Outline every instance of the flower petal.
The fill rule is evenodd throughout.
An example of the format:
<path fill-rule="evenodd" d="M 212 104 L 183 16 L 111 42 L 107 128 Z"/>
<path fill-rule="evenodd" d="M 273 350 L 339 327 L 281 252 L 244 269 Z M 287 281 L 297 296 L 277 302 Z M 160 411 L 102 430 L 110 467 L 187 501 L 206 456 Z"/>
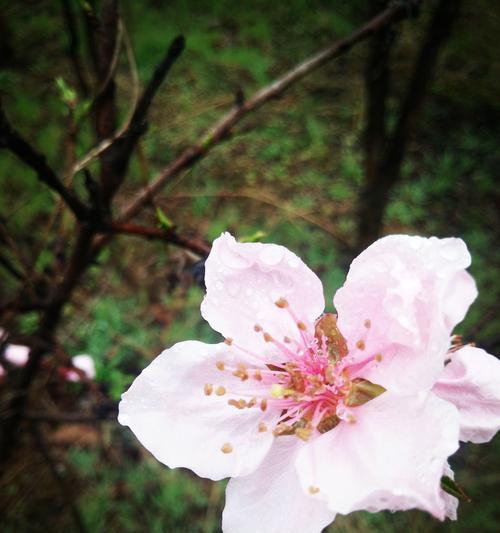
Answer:
<path fill-rule="evenodd" d="M 240 360 L 226 344 L 209 345 L 195 341 L 186 341 L 175 345 L 158 356 L 135 380 L 128 391 L 123 394 L 119 407 L 119 422 L 130 427 L 142 444 L 160 461 L 170 467 L 188 467 L 200 476 L 215 479 L 249 474 L 258 466 L 270 448 L 273 438 L 271 432 L 258 432 L 259 421 L 271 424 L 280 415 L 268 411 L 264 413 L 257 407 L 238 409 L 228 404 L 228 399 L 258 397 L 263 386 L 257 381 L 250 379 L 244 382 L 233 375 L 231 369 Z M 217 361 L 223 361 L 226 366 L 221 372 L 216 366 Z M 216 393 L 220 385 L 228 392 L 220 396 Z M 212 388 L 211 394 L 206 396 L 206 386 Z"/>
<path fill-rule="evenodd" d="M 230 480 L 226 490 L 226 503 L 223 515 L 223 533 L 302 533 L 306 531 L 310 533 L 319 533 L 335 518 L 335 513 L 329 510 L 325 502 L 316 499 L 303 491 L 294 466 L 294 459 L 302 442 L 295 437 L 278 437 L 263 462 L 255 472 L 247 476 Z"/>
<path fill-rule="evenodd" d="M 304 487 L 317 486 L 319 490 L 317 497 L 326 499 L 331 510 L 344 514 L 358 510 L 377 511 L 387 509 L 394 511 L 415 508 L 426 510 L 441 520 L 445 517 L 446 507 L 439 481 L 445 468 L 447 457 L 458 448 L 458 414 L 453 406 L 430 393 L 404 397 L 387 392 L 362 406 L 352 410 L 356 421 L 351 424 L 344 421 L 334 429 L 313 441 L 302 449 L 297 460 L 298 473 Z"/>
<path fill-rule="evenodd" d="M 369 247 L 353 261 L 344 286 L 335 294 L 334 303 L 339 314 L 338 325 L 352 352 L 358 360 L 370 355 L 381 353 L 383 358 L 379 365 L 373 365 L 369 373 L 363 377 L 403 394 L 431 388 L 442 371 L 452 329 L 463 317 L 477 294 L 474 280 L 464 269 L 469 266 L 471 258 L 463 240 L 453 238 L 441 239 L 395 235 L 382 238 Z M 356 351 L 356 344 L 363 340 L 364 351 Z M 368 320 L 371 326 L 368 330 L 363 326 Z"/>
<path fill-rule="evenodd" d="M 282 340 L 283 336 L 298 338 L 297 319 L 312 329 L 314 321 L 324 310 L 324 297 L 320 280 L 296 255 L 283 246 L 259 243 L 239 243 L 227 232 L 214 241 L 211 252 L 206 262 L 205 281 L 207 292 L 201 307 L 202 314 L 212 327 L 226 337 L 234 338 L 237 343 L 246 347 L 256 347 L 261 351 L 269 351 L 270 345 L 264 341 L 262 332 L 267 332 L 275 338 Z M 289 308 L 279 308 L 274 303 L 281 298 L 285 298 L 289 304 Z M 256 324 L 262 327 L 263 331 L 255 331 Z M 296 316 L 296 321 L 292 317 L 290 311 Z"/>
<path fill-rule="evenodd" d="M 467 346 L 451 354 L 451 361 L 444 369 L 442 376 L 433 388 L 434 393 L 457 406 L 459 414 L 460 428 L 460 440 L 478 443 L 488 442 L 500 429 L 500 362 L 497 358 L 478 348 Z"/>

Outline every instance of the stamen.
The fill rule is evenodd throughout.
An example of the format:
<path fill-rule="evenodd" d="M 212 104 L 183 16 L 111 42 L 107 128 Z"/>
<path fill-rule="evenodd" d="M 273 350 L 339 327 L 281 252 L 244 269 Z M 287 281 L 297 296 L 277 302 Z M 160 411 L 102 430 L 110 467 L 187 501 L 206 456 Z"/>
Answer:
<path fill-rule="evenodd" d="M 231 400 L 228 400 L 228 404 L 237 408 L 238 409 L 242 410 L 243 409 L 247 406 L 247 402 L 243 399 L 237 400 L 233 399 L 229 399 Z"/>
<path fill-rule="evenodd" d="M 254 327 L 254 331 L 257 332 L 261 332 L 263 329 L 259 324 L 255 324 Z"/>
<path fill-rule="evenodd" d="M 231 346 L 233 342 L 233 339 L 228 337 L 229 338 L 225 338 L 224 343 L 229 346 Z"/>
<path fill-rule="evenodd" d="M 283 343 L 284 342 L 288 344 L 292 342 L 292 340 L 287 336 L 286 335 L 283 339 Z"/>
<path fill-rule="evenodd" d="M 260 432 L 264 432 L 268 429 L 266 424 L 262 422 L 261 421 L 258 425 L 258 431 Z"/>
<path fill-rule="evenodd" d="M 284 388 L 281 384 L 274 383 L 271 387 L 271 396 L 276 399 L 281 399 L 284 395 Z"/>
<path fill-rule="evenodd" d="M 221 451 L 226 454 L 228 454 L 232 452 L 233 451 L 233 447 L 230 443 L 226 443 L 221 447 Z"/>
<path fill-rule="evenodd" d="M 226 393 L 226 389 L 222 386 L 218 386 L 215 392 L 216 395 L 221 396 L 225 394 Z"/>
<path fill-rule="evenodd" d="M 307 329 L 307 327 L 303 321 L 298 321 L 296 325 L 297 325 L 298 329 L 302 331 L 306 331 Z"/>
<path fill-rule="evenodd" d="M 277 307 L 282 309 L 288 307 L 289 303 L 288 302 L 285 298 L 281 297 L 275 302 L 275 304 Z"/>
<path fill-rule="evenodd" d="M 273 341 L 273 337 L 268 333 L 266 332 L 263 334 L 265 342 L 271 342 Z"/>
<path fill-rule="evenodd" d="M 320 490 L 319 488 L 314 486 L 310 486 L 309 488 L 309 492 L 312 496 L 313 495 L 319 492 Z"/>
<path fill-rule="evenodd" d="M 208 383 L 204 385 L 204 394 L 208 396 L 210 396 L 211 395 L 213 391 L 213 385 Z"/>
<path fill-rule="evenodd" d="M 262 381 L 262 375 L 260 370 L 258 368 L 254 373 L 253 378 L 258 381 Z"/>
<path fill-rule="evenodd" d="M 293 435 L 295 431 L 293 427 L 285 423 L 280 423 L 274 428 L 273 433 L 274 436 L 291 435 Z"/>
<path fill-rule="evenodd" d="M 217 361 L 216 364 L 217 369 L 221 370 L 222 371 L 224 370 L 225 366 L 224 362 L 222 361 Z"/>
<path fill-rule="evenodd" d="M 234 376 L 239 378 L 243 381 L 247 380 L 249 376 L 248 375 L 247 368 L 243 363 L 242 365 L 241 363 L 237 365 L 237 369 L 232 373 Z"/>
<path fill-rule="evenodd" d="M 295 435 L 302 440 L 307 442 L 311 436 L 312 432 L 312 429 L 307 427 L 297 427 L 295 430 Z"/>
<path fill-rule="evenodd" d="M 365 341 L 361 339 L 357 341 L 356 346 L 359 350 L 364 350 L 366 346 L 365 343 Z"/>
<path fill-rule="evenodd" d="M 266 411 L 267 407 L 267 399 L 263 398 L 260 403 L 260 408 L 262 412 Z"/>
<path fill-rule="evenodd" d="M 371 327 L 371 321 L 370 319 L 366 319 L 364 322 L 364 327 L 368 329 Z"/>

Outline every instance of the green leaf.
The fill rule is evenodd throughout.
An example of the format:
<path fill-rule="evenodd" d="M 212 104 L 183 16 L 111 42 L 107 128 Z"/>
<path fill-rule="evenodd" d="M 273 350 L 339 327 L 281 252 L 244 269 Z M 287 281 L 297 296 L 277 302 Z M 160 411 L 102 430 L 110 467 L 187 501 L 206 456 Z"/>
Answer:
<path fill-rule="evenodd" d="M 58 77 L 55 81 L 56 85 L 59 90 L 61 99 L 64 103 L 71 107 L 75 106 L 77 99 L 77 94 L 75 90 L 69 85 L 67 83 L 62 77 Z"/>
<path fill-rule="evenodd" d="M 263 231 L 259 230 L 256 231 L 256 232 L 250 235 L 240 237 L 239 241 L 242 242 L 250 243 L 254 242 L 258 242 L 260 241 L 267 236 L 267 233 Z"/>
<path fill-rule="evenodd" d="M 462 501 L 465 501 L 469 503 L 472 501 L 471 499 L 464 491 L 454 480 L 447 476 L 443 476 L 441 479 L 441 486 L 442 490 L 455 497 Z"/>
<path fill-rule="evenodd" d="M 173 228 L 175 226 L 174 225 L 173 221 L 169 218 L 167 216 L 161 209 L 162 208 L 157 207 L 156 209 L 156 213 L 159 224 L 159 227 L 165 230 L 169 230 Z"/>

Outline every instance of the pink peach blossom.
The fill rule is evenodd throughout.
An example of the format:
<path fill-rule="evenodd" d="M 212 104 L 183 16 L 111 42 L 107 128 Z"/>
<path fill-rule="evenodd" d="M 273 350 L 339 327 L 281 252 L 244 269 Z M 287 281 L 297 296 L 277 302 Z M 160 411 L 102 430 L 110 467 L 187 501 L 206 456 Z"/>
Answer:
<path fill-rule="evenodd" d="M 462 240 L 396 236 L 381 238 L 353 261 L 344 286 L 335 294 L 334 303 L 339 316 L 323 313 L 325 303 L 321 281 L 296 255 L 284 247 L 272 244 L 239 243 L 227 232 L 216 239 L 206 263 L 206 295 L 200 308 L 203 316 L 226 340 L 214 346 L 195 341 L 181 342 L 164 351 L 136 379 L 120 401 L 119 418 L 157 459 L 170 467 L 188 467 L 202 477 L 218 480 L 230 476 L 222 522 L 225 533 L 319 532 L 341 512 L 422 509 L 440 519 L 456 517 L 457 500 L 440 489 L 442 476 L 454 477 L 447 460 L 458 448 L 459 440 L 488 441 L 500 427 L 500 361 L 479 349 L 452 345 L 452 331 L 477 295 L 474 281 L 466 271 L 471 258 Z"/>
<path fill-rule="evenodd" d="M 85 354 L 80 354 L 72 357 L 72 364 L 74 368 L 81 370 L 88 379 L 94 379 L 96 373 L 95 370 L 95 365 L 92 356 Z M 63 368 L 63 375 L 66 380 L 72 382 L 78 382 L 82 380 L 80 374 L 73 369 L 69 368 Z"/>
<path fill-rule="evenodd" d="M 22 345 L 8 344 L 5 349 L 4 356 L 5 360 L 15 366 L 25 366 L 28 361 L 29 357 L 30 347 Z"/>

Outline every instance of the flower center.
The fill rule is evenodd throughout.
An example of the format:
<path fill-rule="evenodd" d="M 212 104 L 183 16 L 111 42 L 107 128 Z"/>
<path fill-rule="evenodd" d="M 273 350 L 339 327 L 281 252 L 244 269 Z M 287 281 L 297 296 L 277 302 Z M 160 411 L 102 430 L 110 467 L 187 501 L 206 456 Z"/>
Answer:
<path fill-rule="evenodd" d="M 255 332 L 261 334 L 266 342 L 271 343 L 277 348 L 271 361 L 234 344 L 232 339 L 226 339 L 226 343 L 261 364 L 254 366 L 241 363 L 234 367 L 228 366 L 222 361 L 217 361 L 217 368 L 222 371 L 230 371 L 234 377 L 239 379 L 241 384 L 229 393 L 244 397 L 228 399 L 228 404 L 238 409 L 256 408 L 265 413 L 269 408 L 280 414 L 273 430 L 274 436 L 293 435 L 307 441 L 315 432 L 322 434 L 334 429 L 340 422 L 355 423 L 353 408 L 360 406 L 384 392 L 384 388 L 358 376 L 359 371 L 367 365 L 381 360 L 381 354 L 358 357 L 366 349 L 366 341 L 371 325 L 370 320 L 364 320 L 364 338 L 360 338 L 350 353 L 346 342 L 337 325 L 336 315 L 330 313 L 324 315 L 317 320 L 313 328 L 298 320 L 285 298 L 281 298 L 274 304 L 288 314 L 299 330 L 300 340 L 294 341 L 286 336 L 282 341 L 275 339 L 259 325 L 254 326 Z M 225 388 L 205 384 L 205 394 L 225 395 Z M 267 431 L 267 425 L 262 421 L 258 423 L 258 432 Z M 251 383 L 254 379 L 260 382 L 260 387 L 253 392 Z"/>

